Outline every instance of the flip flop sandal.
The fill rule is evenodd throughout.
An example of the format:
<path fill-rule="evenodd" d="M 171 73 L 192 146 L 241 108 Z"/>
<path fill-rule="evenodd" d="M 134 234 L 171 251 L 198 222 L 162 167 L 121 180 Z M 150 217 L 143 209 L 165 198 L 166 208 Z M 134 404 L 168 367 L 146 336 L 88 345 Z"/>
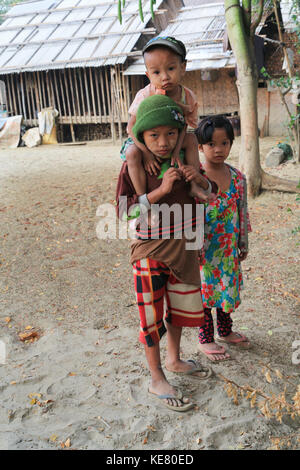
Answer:
<path fill-rule="evenodd" d="M 202 366 L 201 364 L 197 364 L 194 360 L 190 359 L 186 361 L 191 363 L 195 366 L 194 367 L 186 371 L 171 371 L 167 369 L 168 371 L 173 373 L 177 375 L 186 376 L 201 380 L 205 380 L 211 376 L 212 374 L 212 370 L 210 367 L 206 366 Z M 196 372 L 200 372 L 206 375 L 200 376 L 195 374 Z"/>
<path fill-rule="evenodd" d="M 162 405 L 163 405 L 167 408 L 173 411 L 181 412 L 185 412 L 193 408 L 195 404 L 191 403 L 183 403 L 182 401 L 183 397 L 182 393 L 179 391 L 177 395 L 172 394 L 168 394 L 158 395 L 148 390 L 148 393 L 151 397 L 156 399 L 160 401 Z M 164 400 L 168 400 L 166 399 L 172 399 L 181 401 L 183 406 L 180 406 L 172 405 L 164 401 Z"/>
<path fill-rule="evenodd" d="M 217 336 L 216 339 L 217 341 L 222 343 L 226 343 L 229 345 L 233 345 L 241 348 L 248 349 L 250 348 L 250 343 L 247 337 L 239 333 L 234 333 L 237 334 L 239 336 L 238 338 L 227 341 L 221 337 Z"/>
<path fill-rule="evenodd" d="M 226 354 L 226 350 L 222 345 L 220 350 L 203 350 L 198 347 L 198 351 L 204 355 L 211 361 L 216 363 L 221 362 L 228 360 L 231 360 L 232 358 L 230 355 L 227 357 L 220 359 L 214 359 L 211 357 L 209 356 L 213 355 L 217 355 Z"/>

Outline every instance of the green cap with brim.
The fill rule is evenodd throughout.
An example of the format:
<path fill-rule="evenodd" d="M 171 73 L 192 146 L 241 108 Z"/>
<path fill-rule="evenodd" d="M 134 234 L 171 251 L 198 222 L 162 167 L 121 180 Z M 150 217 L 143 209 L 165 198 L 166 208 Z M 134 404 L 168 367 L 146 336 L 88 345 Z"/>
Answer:
<path fill-rule="evenodd" d="M 182 129 L 186 123 L 181 109 L 170 97 L 163 95 L 153 95 L 142 101 L 137 110 L 135 126 L 133 126 L 132 131 L 135 137 L 139 142 L 144 143 L 143 136 L 143 132 L 160 126 L 168 126 L 175 128 Z"/>

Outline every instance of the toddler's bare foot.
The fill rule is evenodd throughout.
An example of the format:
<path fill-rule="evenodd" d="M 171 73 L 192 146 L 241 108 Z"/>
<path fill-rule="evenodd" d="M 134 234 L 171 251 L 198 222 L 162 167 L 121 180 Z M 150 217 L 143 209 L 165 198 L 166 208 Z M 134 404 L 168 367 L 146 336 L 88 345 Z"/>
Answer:
<path fill-rule="evenodd" d="M 193 182 L 191 182 L 191 188 L 190 195 L 197 198 L 202 202 L 208 203 L 212 202 L 216 199 L 216 195 L 215 193 L 211 193 L 207 194 L 205 190 L 195 183 Z"/>

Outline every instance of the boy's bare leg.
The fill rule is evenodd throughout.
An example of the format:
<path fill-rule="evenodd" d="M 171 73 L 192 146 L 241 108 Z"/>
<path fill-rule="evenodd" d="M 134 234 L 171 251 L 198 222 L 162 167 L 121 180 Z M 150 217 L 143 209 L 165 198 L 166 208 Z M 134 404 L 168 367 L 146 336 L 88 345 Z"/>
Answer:
<path fill-rule="evenodd" d="M 178 327 L 166 322 L 167 332 L 167 355 L 165 363 L 167 370 L 173 372 L 188 372 L 186 371 L 191 370 L 196 367 L 192 362 L 184 361 L 180 359 L 180 344 L 182 329 L 181 327 Z M 196 372 L 192 375 L 203 377 L 203 372 Z"/>
<path fill-rule="evenodd" d="M 173 395 L 176 397 L 176 391 L 169 383 L 166 378 L 161 366 L 160 349 L 159 343 L 150 347 L 146 345 L 144 347 L 147 361 L 151 376 L 151 383 L 148 391 L 156 395 Z M 179 399 L 179 398 L 166 398 L 165 400 L 167 404 L 180 407 L 189 402 L 190 401 L 186 398 Z"/>
<path fill-rule="evenodd" d="M 128 147 L 126 151 L 126 159 L 128 166 L 128 172 L 137 194 L 138 196 L 145 194 L 146 190 L 146 176 L 144 168 L 142 162 L 142 152 L 137 146 L 133 144 Z"/>

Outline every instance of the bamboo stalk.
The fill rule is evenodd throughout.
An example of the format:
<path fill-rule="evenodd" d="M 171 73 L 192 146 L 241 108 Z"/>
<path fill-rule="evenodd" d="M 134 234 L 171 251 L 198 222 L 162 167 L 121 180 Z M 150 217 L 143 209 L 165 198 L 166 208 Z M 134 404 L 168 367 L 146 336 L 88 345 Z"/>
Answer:
<path fill-rule="evenodd" d="M 41 103 L 41 108 L 43 109 L 45 107 L 43 99 L 44 98 L 42 92 L 40 80 L 40 75 L 39 71 L 35 72 L 37 73 L 37 78 L 39 94 Z"/>
<path fill-rule="evenodd" d="M 20 74 L 20 84 L 21 88 L 20 89 L 21 95 L 22 109 L 22 113 L 23 117 L 27 120 L 27 113 L 25 99 L 25 94 L 23 78 L 23 74 Z"/>
<path fill-rule="evenodd" d="M 28 87 L 29 89 L 28 84 L 29 84 L 28 79 L 27 73 L 25 71 L 24 75 L 26 92 L 27 101 L 27 105 L 29 117 L 30 120 L 34 118 L 33 114 L 31 110 L 31 106 L 29 94 Z"/>
<path fill-rule="evenodd" d="M 85 88 L 87 101 L 88 115 L 88 122 L 91 122 L 91 115 L 90 104 L 90 100 L 88 86 L 87 76 L 86 72 L 86 68 L 83 69 L 84 76 Z"/>
<path fill-rule="evenodd" d="M 94 77 L 96 88 L 97 99 L 98 107 L 98 115 L 100 118 L 100 123 L 101 121 L 101 108 L 100 93 L 98 77 L 97 73 L 97 69 L 93 69 L 94 71 Z"/>
<path fill-rule="evenodd" d="M 76 71 L 77 70 L 73 69 L 74 80 L 75 86 L 76 102 L 77 104 L 78 120 L 81 124 L 82 123 L 82 119 L 80 103 L 80 98 L 78 90 L 78 85 L 77 80 Z"/>
<path fill-rule="evenodd" d="M 18 115 L 18 111 L 16 102 L 15 89 L 13 75 L 10 75 L 11 85 L 12 92 L 13 98 L 14 109 L 13 110 L 13 115 Z"/>
<path fill-rule="evenodd" d="M 85 123 L 87 123 L 86 111 L 85 106 L 85 102 L 83 90 L 82 79 L 82 69 L 79 69 L 80 75 L 80 85 L 81 97 L 81 101 L 83 105 L 83 114 Z"/>
<path fill-rule="evenodd" d="M 90 87 L 91 91 L 92 105 L 92 114 L 95 123 L 97 122 L 96 119 L 96 108 L 95 104 L 94 87 L 94 83 L 92 75 L 92 70 L 90 66 L 89 71 Z"/>
<path fill-rule="evenodd" d="M 37 80 L 36 72 L 33 72 L 34 84 L 34 88 L 36 101 L 37 111 L 40 112 L 41 110 L 41 106 L 39 96 L 39 94 Z"/>
<path fill-rule="evenodd" d="M 65 100 L 65 94 L 62 82 L 61 74 L 59 71 L 59 79 L 61 92 L 63 107 L 63 115 L 66 116 L 67 116 Z"/>
<path fill-rule="evenodd" d="M 67 102 L 69 115 L 70 121 L 70 126 L 72 141 L 74 142 L 76 141 L 75 136 L 73 124 L 72 110 L 69 95 L 69 89 L 67 81 L 67 76 L 65 70 L 64 72 L 64 78 L 66 93 Z"/>
<path fill-rule="evenodd" d="M 8 111 L 8 115 L 12 115 L 13 113 L 13 104 L 11 91 L 9 78 L 7 78 L 6 82 L 6 86 L 8 97 L 8 102 L 9 106 Z"/>
<path fill-rule="evenodd" d="M 75 117 L 75 121 L 77 124 L 78 120 L 77 117 L 77 113 L 75 109 L 75 105 L 76 101 L 74 97 L 74 88 L 72 83 L 71 70 L 70 68 L 66 70 L 68 70 L 69 80 L 69 87 L 71 91 L 71 93 L 73 108 Z M 72 111 L 71 114 L 72 116 Z"/>
<path fill-rule="evenodd" d="M 102 115 L 107 117 L 109 113 L 107 112 L 107 108 L 105 96 L 104 92 L 105 88 L 103 77 L 102 68 L 100 68 L 99 71 L 100 85 L 102 98 L 103 108 L 104 115 Z"/>
<path fill-rule="evenodd" d="M 53 71 L 54 83 L 54 92 L 56 92 L 57 100 L 57 105 L 60 117 L 61 119 L 62 115 L 61 104 L 60 102 L 58 88 L 57 78 L 56 74 L 56 70 Z"/>

